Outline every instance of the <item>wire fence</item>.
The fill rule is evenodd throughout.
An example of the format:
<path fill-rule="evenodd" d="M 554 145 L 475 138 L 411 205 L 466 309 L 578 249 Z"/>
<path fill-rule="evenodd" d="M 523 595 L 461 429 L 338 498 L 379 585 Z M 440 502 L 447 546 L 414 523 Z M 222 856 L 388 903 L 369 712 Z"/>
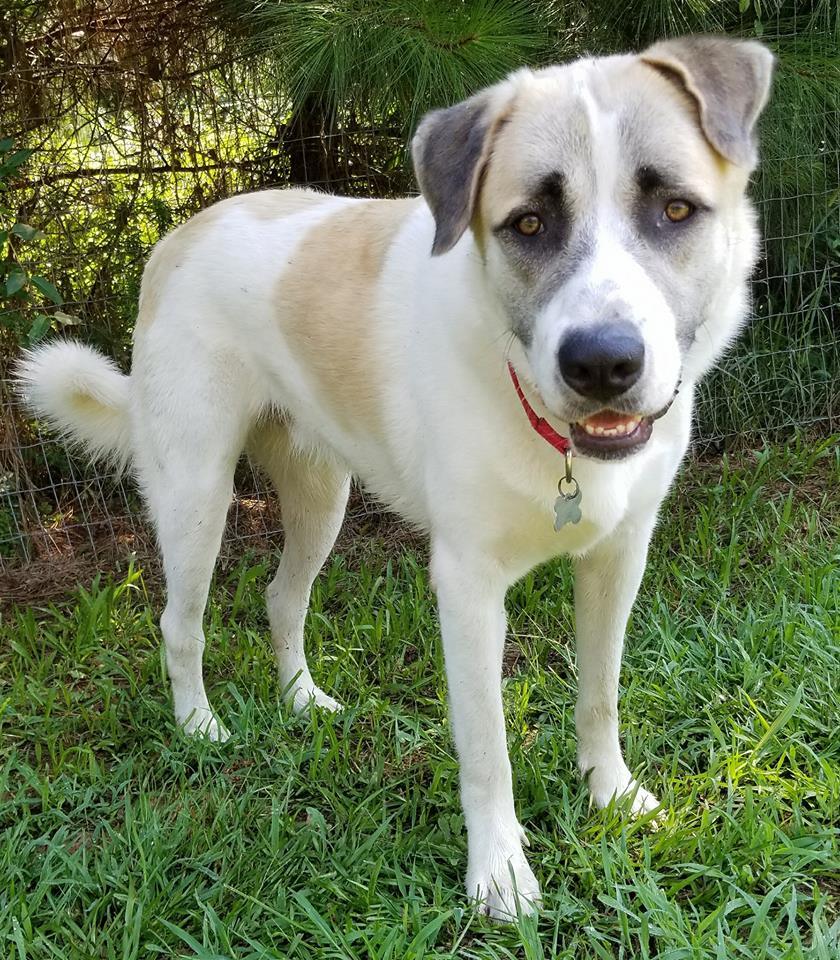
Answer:
<path fill-rule="evenodd" d="M 17 270 L 29 279 L 18 294 L 0 301 L 0 595 L 19 599 L 59 591 L 128 553 L 155 554 L 139 498 L 131 482 L 85 463 L 37 427 L 16 404 L 8 377 L 12 359 L 39 323 L 95 344 L 128 369 L 131 333 L 143 262 L 157 239 L 200 208 L 243 190 L 303 184 L 354 196 L 400 196 L 416 190 L 406 157 L 406 134 L 394 118 L 329 113 L 318 101 L 284 102 L 263 60 L 245 58 L 223 33 L 196 29 L 193 4 L 151 0 L 112 14 L 50 28 L 50 22 L 29 24 L 30 37 L 12 20 L 0 20 L 7 42 L 0 75 L 0 135 L 33 153 L 12 173 L 0 198 L 1 229 L 15 222 L 39 229 L 39 236 L 10 235 L 0 287 Z M 793 430 L 834 431 L 840 424 L 840 328 L 836 322 L 840 287 L 840 116 L 835 98 L 789 86 L 779 55 L 783 102 L 766 120 L 763 159 L 753 189 L 766 246 L 754 283 L 754 321 L 736 347 L 700 391 L 696 425 L 697 443 L 717 449 L 778 438 Z M 280 520 L 265 481 L 246 464 L 239 469 L 226 540 L 227 555 L 276 544 Z M 376 507 L 357 497 L 354 508 L 356 520 L 373 517 Z M 52 300 L 31 278 L 48 279 Z M 822 55 L 816 47 L 810 52 L 816 73 Z"/>

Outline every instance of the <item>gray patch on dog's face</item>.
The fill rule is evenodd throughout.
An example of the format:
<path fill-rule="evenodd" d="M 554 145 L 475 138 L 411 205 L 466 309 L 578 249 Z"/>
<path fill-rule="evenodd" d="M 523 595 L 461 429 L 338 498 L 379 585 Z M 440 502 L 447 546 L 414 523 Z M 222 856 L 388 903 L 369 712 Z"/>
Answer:
<path fill-rule="evenodd" d="M 566 123 L 552 151 L 541 166 L 525 174 L 523 185 L 505 205 L 494 209 L 491 221 L 487 224 L 490 241 L 488 272 L 495 276 L 497 292 L 509 319 L 511 328 L 526 347 L 531 345 L 535 320 L 561 287 L 571 279 L 593 253 L 595 219 L 592 212 L 593 185 L 587 173 L 589 147 L 582 123 Z M 515 229 L 516 220 L 529 213 L 538 215 L 543 224 L 542 232 L 533 237 L 523 236 Z"/>
<path fill-rule="evenodd" d="M 536 180 L 526 200 L 511 208 L 502 221 L 493 225 L 492 232 L 504 254 L 512 283 L 505 286 L 503 294 L 512 329 L 526 346 L 531 343 L 531 328 L 535 315 L 550 299 L 556 290 L 572 276 L 591 250 L 591 240 L 585 225 L 575 222 L 564 175 L 559 171 L 550 171 Z M 524 236 L 516 230 L 516 222 L 525 215 L 536 215 L 542 223 L 542 231 L 534 236 Z"/>
<path fill-rule="evenodd" d="M 684 353 L 693 343 L 696 329 L 702 322 L 714 289 L 710 251 L 714 248 L 713 237 L 720 215 L 716 200 L 709 196 L 708 184 L 699 181 L 695 173 L 683 163 L 675 162 L 667 156 L 667 150 L 651 136 L 646 126 L 644 111 L 637 107 L 628 109 L 620 126 L 621 153 L 626 165 L 626 191 L 622 202 L 632 224 L 632 242 L 629 246 L 636 260 L 664 297 L 674 317 L 677 339 Z M 694 211 L 684 222 L 671 222 L 665 212 L 669 203 L 675 200 L 687 201 Z"/>

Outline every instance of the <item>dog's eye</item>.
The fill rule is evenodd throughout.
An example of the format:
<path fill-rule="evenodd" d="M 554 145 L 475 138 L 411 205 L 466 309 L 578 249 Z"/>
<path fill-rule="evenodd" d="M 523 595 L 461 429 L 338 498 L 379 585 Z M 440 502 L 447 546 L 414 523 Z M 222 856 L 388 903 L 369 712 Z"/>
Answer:
<path fill-rule="evenodd" d="M 529 213 L 520 217 L 513 223 L 513 227 L 521 236 L 531 237 L 543 232 L 544 225 L 540 217 L 535 214 Z"/>
<path fill-rule="evenodd" d="M 695 206 L 686 200 L 676 199 L 669 202 L 666 206 L 664 212 L 667 219 L 673 223 L 679 223 L 689 219 L 695 211 Z"/>

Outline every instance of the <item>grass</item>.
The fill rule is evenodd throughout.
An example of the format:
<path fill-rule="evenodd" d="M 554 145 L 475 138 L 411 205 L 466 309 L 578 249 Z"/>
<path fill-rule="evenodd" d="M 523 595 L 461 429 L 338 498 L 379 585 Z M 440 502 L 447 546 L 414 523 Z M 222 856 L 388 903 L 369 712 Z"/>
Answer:
<path fill-rule="evenodd" d="M 173 729 L 155 620 L 160 602 L 136 568 L 120 580 L 98 582 L 65 605 L 11 610 L 0 626 L 0 958 L 394 958 L 816 958 L 840 957 L 840 614 L 838 610 L 838 498 L 840 447 L 801 441 L 729 462 L 690 464 L 666 508 L 631 628 L 623 675 L 622 728 L 629 764 L 668 806 L 663 824 L 627 823 L 616 810 L 592 811 L 574 771 L 572 615 L 569 566 L 555 562 L 526 577 L 510 595 L 511 633 L 504 692 L 519 811 L 531 837 L 531 860 L 546 892 L 541 918 L 506 927 L 475 916 L 464 901 L 465 836 L 457 796 L 457 771 L 447 725 L 440 646 L 423 559 L 412 545 L 361 544 L 332 559 L 316 585 L 307 637 L 315 679 L 347 705 L 343 715 L 293 719 L 278 701 L 261 592 L 270 572 L 266 559 L 252 558 L 218 575 L 209 608 L 206 668 L 212 700 L 235 735 L 226 745 L 187 741 Z"/>

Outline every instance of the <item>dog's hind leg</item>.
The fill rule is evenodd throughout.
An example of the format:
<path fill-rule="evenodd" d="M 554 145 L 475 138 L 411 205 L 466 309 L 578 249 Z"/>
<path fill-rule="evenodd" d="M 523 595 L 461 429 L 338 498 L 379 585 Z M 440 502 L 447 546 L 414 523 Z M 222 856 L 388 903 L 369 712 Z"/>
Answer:
<path fill-rule="evenodd" d="M 241 403 L 223 393 L 219 382 L 207 384 L 206 371 L 188 371 L 166 395 L 138 383 L 138 402 L 136 470 L 157 532 L 166 581 L 167 602 L 160 620 L 177 722 L 189 733 L 202 733 L 215 740 L 224 740 L 229 735 L 211 709 L 203 684 L 202 663 L 205 641 L 202 623 L 212 576 L 232 495 L 234 470 L 243 447 L 248 417 Z"/>
<path fill-rule="evenodd" d="M 278 492 L 284 533 L 284 548 L 276 574 L 267 590 L 266 598 L 273 645 L 277 658 L 280 683 L 286 698 L 299 713 L 313 704 L 330 710 L 340 709 L 340 705 L 316 685 L 309 670 L 304 649 L 304 626 L 312 584 L 334 544 L 344 516 L 351 481 L 345 468 L 328 459 L 311 456 L 294 449 L 287 426 L 275 421 L 262 424 L 253 432 L 248 443 L 248 454 L 266 470 Z"/>

